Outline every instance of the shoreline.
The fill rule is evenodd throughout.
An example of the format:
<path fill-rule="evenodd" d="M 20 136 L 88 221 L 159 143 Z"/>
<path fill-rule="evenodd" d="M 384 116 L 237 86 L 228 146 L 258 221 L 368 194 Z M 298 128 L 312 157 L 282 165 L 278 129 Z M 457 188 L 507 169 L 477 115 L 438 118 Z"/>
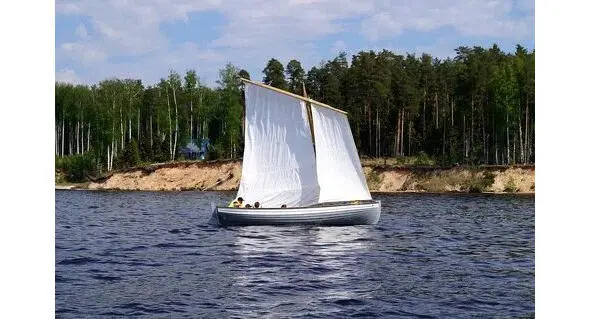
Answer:
<path fill-rule="evenodd" d="M 101 189 L 97 188 L 91 189 L 86 187 L 82 187 L 72 184 L 66 185 L 56 185 L 54 191 L 80 191 L 103 192 L 147 192 L 168 193 L 191 192 L 222 192 L 233 193 L 238 190 L 198 190 L 194 189 L 172 190 L 151 190 L 129 189 L 119 189 L 115 188 L 107 189 L 103 188 Z M 490 195 L 535 196 L 535 192 L 473 192 L 451 191 L 433 192 L 412 190 L 398 191 L 370 191 L 371 194 L 384 195 L 404 194 L 429 195 Z"/>
<path fill-rule="evenodd" d="M 458 193 L 506 194 L 535 194 L 535 169 L 534 165 L 526 166 L 457 166 L 445 167 L 423 166 L 393 166 L 366 163 L 362 165 L 370 192 L 390 194 L 403 193 L 431 193 L 435 194 Z M 239 185 L 242 167 L 241 160 L 222 160 L 218 161 L 204 162 L 191 161 L 153 164 L 116 171 L 90 182 L 80 183 L 61 183 L 55 185 L 55 190 L 102 190 L 125 191 L 236 191 Z"/>

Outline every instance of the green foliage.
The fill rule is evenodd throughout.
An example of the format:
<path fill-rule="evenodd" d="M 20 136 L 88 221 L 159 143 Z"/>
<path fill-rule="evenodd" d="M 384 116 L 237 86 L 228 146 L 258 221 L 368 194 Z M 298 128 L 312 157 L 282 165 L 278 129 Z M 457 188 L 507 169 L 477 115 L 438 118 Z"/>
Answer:
<path fill-rule="evenodd" d="M 220 159 L 221 155 L 217 147 L 215 147 L 207 153 L 207 155 L 206 160 L 210 161 L 211 160 L 215 160 Z"/>
<path fill-rule="evenodd" d="M 369 189 L 370 189 L 374 190 L 379 188 L 379 186 L 381 183 L 382 179 L 380 176 L 379 172 L 378 172 L 375 170 L 371 170 L 367 176 L 367 182 Z"/>
<path fill-rule="evenodd" d="M 124 153 L 125 155 L 126 165 L 129 167 L 137 166 L 140 162 L 140 157 L 138 144 L 136 140 L 135 139 L 131 141 L 130 145 L 126 150 Z"/>
<path fill-rule="evenodd" d="M 504 192 L 514 193 L 518 191 L 518 188 L 513 178 L 511 176 L 508 181 L 505 185 Z"/>
<path fill-rule="evenodd" d="M 429 158 L 429 156 L 424 151 L 420 151 L 416 162 L 417 165 L 431 165 L 435 162 L 433 160 Z"/>
<path fill-rule="evenodd" d="M 56 157 L 55 163 L 56 169 L 63 171 L 64 180 L 61 182 L 83 182 L 88 180 L 88 176 L 94 174 L 93 167 L 93 161 L 91 156 L 87 155 L 74 155 L 61 158 Z"/>
<path fill-rule="evenodd" d="M 239 77 L 250 80 L 250 75 L 246 70 L 242 69 L 243 70 L 240 70 L 238 74 L 239 76 Z"/>
<path fill-rule="evenodd" d="M 299 94 L 303 94 L 303 86 L 302 86 L 304 82 L 305 72 L 302 67 L 300 62 L 296 60 L 292 60 L 287 64 L 286 73 L 289 80 L 288 85 L 288 90 L 294 93 Z"/>
<path fill-rule="evenodd" d="M 220 85 L 222 89 L 226 89 L 231 90 L 237 92 L 237 91 L 241 84 L 240 79 L 239 70 L 235 66 L 230 63 L 227 63 L 224 68 L 220 70 L 219 75 L 219 80 L 216 82 Z"/>
<path fill-rule="evenodd" d="M 159 162 L 157 163 L 165 162 L 169 160 L 168 147 L 168 141 L 164 139 L 156 138 L 153 143 L 152 151 L 153 150 L 154 151 L 152 159 L 153 162 Z"/>
<path fill-rule="evenodd" d="M 494 44 L 488 49 L 480 47 L 458 47 L 455 57 L 440 60 L 429 55 L 400 55 L 390 51 L 362 51 L 352 55 L 350 65 L 345 53 L 339 53 L 333 60 L 323 61 L 306 72 L 297 59 L 289 61 L 285 70 L 277 59 L 270 59 L 263 70 L 265 83 L 300 94 L 304 81 L 309 97 L 347 111 L 354 139 L 360 155 L 375 158 L 393 157 L 401 164 L 430 165 L 482 164 L 532 163 L 535 159 L 535 54 L 518 45 L 514 53 L 504 53 Z M 124 168 L 143 162 L 163 162 L 178 158 L 180 149 L 190 141 L 208 138 L 217 147 L 209 156 L 215 158 L 240 158 L 242 153 L 244 140 L 242 124 L 244 105 L 243 86 L 239 77 L 251 78 L 248 72 L 228 63 L 220 71 L 216 89 L 203 86 L 195 70 L 189 70 L 182 76 L 173 70 L 158 83 L 147 87 L 138 79 L 106 79 L 92 86 L 55 83 L 55 115 L 56 155 L 64 166 L 70 156 L 82 155 L 102 170 Z M 486 189 L 486 183 L 463 186 L 476 190 Z M 69 167 L 79 165 L 67 162 Z"/>
<path fill-rule="evenodd" d="M 495 177 L 493 173 L 489 171 L 483 171 L 482 175 L 473 173 L 472 177 L 467 184 L 467 188 L 470 193 L 481 193 L 489 190 L 494 182 Z"/>
<path fill-rule="evenodd" d="M 287 83 L 284 76 L 284 68 L 282 63 L 273 58 L 268 61 L 267 65 L 263 71 L 264 75 L 263 82 L 274 87 L 282 89 L 287 89 Z"/>
<path fill-rule="evenodd" d="M 141 158 L 140 157 L 139 148 L 137 142 L 134 140 L 132 140 L 128 147 L 122 152 L 120 152 L 116 159 L 116 167 L 121 168 L 128 168 L 136 166 L 140 163 Z"/>
<path fill-rule="evenodd" d="M 422 172 L 414 172 L 418 180 L 413 181 L 416 185 L 417 189 L 429 192 L 445 192 L 452 191 L 478 193 L 489 191 L 494 181 L 494 174 L 488 171 L 484 171 L 468 169 L 456 169 L 452 170 L 441 170 Z"/>
<path fill-rule="evenodd" d="M 428 156 L 425 152 L 420 152 L 418 156 L 403 156 L 395 157 L 393 162 L 389 162 L 390 165 L 414 166 L 430 166 L 435 165 L 436 161 Z"/>
<path fill-rule="evenodd" d="M 55 184 L 63 184 L 67 183 L 67 181 L 65 175 L 61 169 L 56 169 L 55 176 Z"/>

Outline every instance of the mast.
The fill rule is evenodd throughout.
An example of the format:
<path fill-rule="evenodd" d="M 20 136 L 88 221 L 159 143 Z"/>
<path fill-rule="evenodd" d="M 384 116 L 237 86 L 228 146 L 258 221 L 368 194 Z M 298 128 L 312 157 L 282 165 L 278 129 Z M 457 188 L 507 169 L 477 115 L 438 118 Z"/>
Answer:
<path fill-rule="evenodd" d="M 311 107 L 311 103 L 309 102 L 304 101 L 305 105 L 306 105 L 306 109 L 310 126 L 312 140 L 312 144 L 314 149 L 314 153 L 315 151 L 316 153 L 315 144 L 314 125 Z M 306 99 L 307 97 L 306 89 L 305 87 L 305 83 L 302 83 L 303 91 L 303 95 Z"/>

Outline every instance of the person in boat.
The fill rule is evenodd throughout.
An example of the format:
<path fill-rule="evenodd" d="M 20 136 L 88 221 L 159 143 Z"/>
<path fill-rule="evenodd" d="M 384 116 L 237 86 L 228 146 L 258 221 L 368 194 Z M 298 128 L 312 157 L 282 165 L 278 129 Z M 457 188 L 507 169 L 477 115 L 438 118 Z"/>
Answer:
<path fill-rule="evenodd" d="M 251 208 L 253 207 L 249 204 L 247 204 L 246 203 L 245 208 Z"/>
<path fill-rule="evenodd" d="M 229 206 L 229 207 L 236 208 L 242 208 L 243 206 L 244 201 L 242 197 L 238 197 L 237 200 L 233 201 Z"/>
<path fill-rule="evenodd" d="M 282 204 L 281 207 L 282 208 L 287 208 L 287 205 L 286 204 Z"/>
<path fill-rule="evenodd" d="M 260 208 L 260 204 L 258 201 L 254 203 L 254 208 Z"/>

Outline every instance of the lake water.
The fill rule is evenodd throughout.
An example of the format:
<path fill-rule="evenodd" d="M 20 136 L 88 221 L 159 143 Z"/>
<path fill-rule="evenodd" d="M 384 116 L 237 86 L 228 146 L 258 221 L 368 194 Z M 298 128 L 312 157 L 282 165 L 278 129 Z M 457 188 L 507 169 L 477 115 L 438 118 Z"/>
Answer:
<path fill-rule="evenodd" d="M 56 265 L 55 284 L 56 318 L 126 317 L 167 318 L 261 318 L 421 317 L 425 318 L 534 317 L 534 196 L 446 194 L 373 194 L 374 198 L 382 201 L 382 216 L 376 226 L 330 227 L 301 226 L 281 227 L 264 226 L 219 228 L 209 225 L 210 202 L 227 203 L 234 194 L 221 192 L 133 192 L 56 191 Z"/>

